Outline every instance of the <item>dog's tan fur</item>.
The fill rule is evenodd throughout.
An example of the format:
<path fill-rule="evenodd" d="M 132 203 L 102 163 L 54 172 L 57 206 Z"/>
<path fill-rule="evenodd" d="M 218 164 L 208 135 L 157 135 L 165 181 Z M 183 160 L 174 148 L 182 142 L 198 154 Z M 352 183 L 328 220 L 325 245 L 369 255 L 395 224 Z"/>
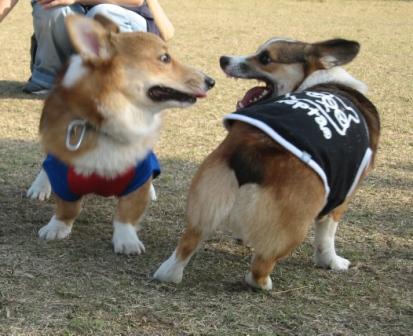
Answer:
<path fill-rule="evenodd" d="M 316 221 L 315 260 L 318 265 L 338 270 L 348 269 L 349 261 L 334 254 L 334 237 L 336 226 L 347 207 L 351 197 L 323 218 L 317 218 L 325 203 L 325 192 L 322 182 L 317 174 L 298 158 L 276 143 L 259 129 L 236 120 L 229 128 L 227 137 L 203 162 L 192 181 L 187 204 L 187 226 L 175 252 L 155 273 L 155 278 L 164 281 L 181 282 L 184 268 L 199 245 L 219 225 L 224 224 L 255 250 L 250 271 L 246 277 L 247 283 L 254 287 L 271 290 L 272 284 L 269 275 L 277 262 L 288 255 L 299 244 L 304 240 L 311 225 Z M 334 40 L 312 44 L 283 39 L 272 39 L 261 46 L 254 55 L 243 57 L 222 57 L 221 62 L 224 72 L 231 76 L 264 80 L 270 88 L 271 94 L 264 99 L 271 98 L 296 90 L 311 89 L 332 92 L 338 91 L 352 101 L 364 114 L 370 134 L 370 146 L 375 156 L 379 137 L 379 121 L 377 112 L 372 104 L 358 90 L 364 91 L 364 85 L 336 66 L 347 63 L 355 57 L 359 50 L 357 42 Z M 262 179 L 258 182 L 239 185 L 234 171 L 231 167 L 230 160 L 238 152 L 245 157 L 243 169 L 253 175 L 258 170 Z"/>
<path fill-rule="evenodd" d="M 146 156 L 153 146 L 158 136 L 162 111 L 168 108 L 191 106 L 199 97 L 204 97 L 207 90 L 213 86 L 213 80 L 201 72 L 180 63 L 169 56 L 166 44 L 157 36 L 147 33 L 119 33 L 117 27 L 110 21 L 101 16 L 94 20 L 78 16 L 70 16 L 67 20 L 68 32 L 73 44 L 79 55 L 73 57 L 68 67 L 56 84 L 45 104 L 41 118 L 39 129 L 42 143 L 46 153 L 50 153 L 66 164 L 73 167 L 77 173 L 85 175 L 95 174 L 107 178 L 113 178 L 125 172 Z M 152 180 L 149 180 L 137 190 L 119 198 L 118 206 L 114 220 L 114 236 L 113 240 L 115 252 L 128 254 L 139 253 L 144 249 L 135 232 L 148 203 Z M 40 230 L 40 237 L 46 239 L 59 239 L 67 237 L 71 230 L 72 225 L 81 208 L 81 201 L 67 202 L 56 196 L 56 212 L 50 223 Z M 78 150 L 69 150 L 65 142 L 69 123 L 76 119 L 85 120 L 89 126 Z M 27 193 L 34 198 L 44 198 L 48 196 L 45 190 L 50 187 L 46 173 L 42 172 Z M 173 89 L 175 96 L 171 98 L 160 98 L 151 90 L 155 87 Z M 79 135 L 75 131 L 70 140 L 74 143 Z M 176 92 L 180 94 L 180 99 L 176 98 Z"/>

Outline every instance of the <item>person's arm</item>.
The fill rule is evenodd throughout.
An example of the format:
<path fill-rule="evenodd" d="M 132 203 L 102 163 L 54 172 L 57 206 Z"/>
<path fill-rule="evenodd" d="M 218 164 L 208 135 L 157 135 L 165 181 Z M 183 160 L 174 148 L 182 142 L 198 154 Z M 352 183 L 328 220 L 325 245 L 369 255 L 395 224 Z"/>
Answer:
<path fill-rule="evenodd" d="M 0 0 L 0 22 L 7 16 L 16 4 L 17 4 L 18 0 Z"/>
<path fill-rule="evenodd" d="M 147 0 L 147 4 L 154 18 L 155 23 L 159 30 L 162 38 L 165 42 L 171 39 L 174 35 L 175 30 L 173 25 L 167 16 L 165 12 L 159 3 L 158 0 Z"/>
<path fill-rule="evenodd" d="M 100 0 L 38 0 L 37 3 L 41 5 L 46 9 L 52 8 L 58 6 L 71 5 L 77 3 L 84 5 L 108 4 L 112 4 L 122 6 L 131 6 L 129 7 L 137 6 L 141 6 L 144 2 L 144 0 L 108 0 L 104 1 Z"/>

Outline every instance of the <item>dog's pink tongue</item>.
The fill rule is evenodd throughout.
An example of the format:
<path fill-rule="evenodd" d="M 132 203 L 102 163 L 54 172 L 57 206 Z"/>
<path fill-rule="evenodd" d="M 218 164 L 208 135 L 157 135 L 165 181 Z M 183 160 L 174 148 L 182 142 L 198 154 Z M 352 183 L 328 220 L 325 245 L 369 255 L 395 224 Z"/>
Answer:
<path fill-rule="evenodd" d="M 197 92 L 196 94 L 195 92 L 195 97 L 198 98 L 203 98 L 207 97 L 207 94 L 204 92 Z"/>
<path fill-rule="evenodd" d="M 266 89 L 266 88 L 262 86 L 258 86 L 252 88 L 248 90 L 242 99 L 242 100 L 237 102 L 237 109 L 240 109 L 248 106 L 259 100 L 263 94 Z"/>

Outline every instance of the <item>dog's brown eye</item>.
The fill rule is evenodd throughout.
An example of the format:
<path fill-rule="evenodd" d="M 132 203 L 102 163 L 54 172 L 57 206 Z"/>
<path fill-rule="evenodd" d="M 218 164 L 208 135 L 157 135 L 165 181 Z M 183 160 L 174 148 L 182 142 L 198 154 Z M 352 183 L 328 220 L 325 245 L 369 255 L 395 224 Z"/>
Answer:
<path fill-rule="evenodd" d="M 161 55 L 159 59 L 160 59 L 161 62 L 165 63 L 169 63 L 171 62 L 171 58 L 169 54 L 168 53 L 164 53 L 166 54 Z"/>
<path fill-rule="evenodd" d="M 258 57 L 260 63 L 264 65 L 267 65 L 272 62 L 272 60 L 268 51 L 264 51 L 260 53 Z"/>

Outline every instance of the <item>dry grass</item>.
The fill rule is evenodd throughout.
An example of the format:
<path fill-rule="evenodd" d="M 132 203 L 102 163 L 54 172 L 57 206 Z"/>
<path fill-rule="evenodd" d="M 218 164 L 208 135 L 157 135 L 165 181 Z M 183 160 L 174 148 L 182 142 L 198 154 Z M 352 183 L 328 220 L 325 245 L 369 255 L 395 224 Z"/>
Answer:
<path fill-rule="evenodd" d="M 403 335 L 411 334 L 413 309 L 412 296 L 412 189 L 413 185 L 412 130 L 413 77 L 411 64 L 413 27 L 413 3 L 393 1 L 281 1 L 207 0 L 165 1 L 165 5 L 176 26 L 177 33 L 171 51 L 184 61 L 200 67 L 217 80 L 217 85 L 207 100 L 188 110 L 171 112 L 166 119 L 162 137 L 157 147 L 164 173 L 156 183 L 160 198 L 148 211 L 142 234 L 147 250 L 146 255 L 129 258 L 112 254 L 110 241 L 113 200 L 89 198 L 69 240 L 47 243 L 37 240 L 36 231 L 49 220 L 53 202 L 42 203 L 25 199 L 24 194 L 38 168 L 42 156 L 37 140 L 37 127 L 42 101 L 19 93 L 28 75 L 28 51 L 31 23 L 29 1 L 22 1 L 0 27 L 0 334 L 7 335 Z M 311 261 L 311 237 L 289 258 L 279 265 L 272 275 L 276 289 L 269 293 L 257 292 L 247 288 L 241 281 L 249 263 L 250 253 L 247 248 L 237 245 L 225 234 L 217 235 L 207 242 L 188 267 L 183 283 L 177 286 L 161 284 L 150 279 L 154 270 L 172 250 L 183 227 L 183 212 L 186 189 L 197 165 L 225 135 L 220 118 L 233 110 L 236 99 L 250 83 L 227 80 L 219 71 L 217 60 L 221 54 L 239 54 L 251 52 L 264 40 L 276 34 L 311 41 L 340 36 L 358 40 L 363 45 L 360 57 L 348 67 L 352 73 L 369 84 L 371 98 L 381 112 L 383 133 L 377 167 L 358 194 L 339 231 L 337 244 L 340 253 L 352 260 L 354 266 L 348 273 L 339 274 L 314 268 Z"/>

